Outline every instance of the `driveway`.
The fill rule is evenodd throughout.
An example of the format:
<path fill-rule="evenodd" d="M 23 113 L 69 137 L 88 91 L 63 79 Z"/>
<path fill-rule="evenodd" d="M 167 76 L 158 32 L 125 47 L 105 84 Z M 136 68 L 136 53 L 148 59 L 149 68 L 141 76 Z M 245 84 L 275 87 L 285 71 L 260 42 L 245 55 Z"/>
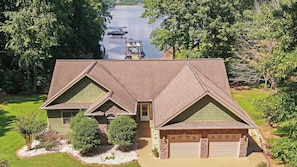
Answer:
<path fill-rule="evenodd" d="M 138 142 L 138 149 L 137 151 L 139 156 L 138 159 L 139 164 L 143 167 L 189 167 L 193 166 L 214 167 L 255 167 L 261 162 L 265 162 L 267 163 L 265 156 L 260 152 L 253 152 L 246 157 L 242 158 L 234 157 L 212 157 L 203 159 L 201 158 L 180 158 L 158 159 L 154 158 L 152 154 L 151 155 L 152 145 L 152 141 L 150 135 L 150 131 L 151 130 L 145 129 L 142 124 L 141 128 L 138 128 L 139 137 Z"/>

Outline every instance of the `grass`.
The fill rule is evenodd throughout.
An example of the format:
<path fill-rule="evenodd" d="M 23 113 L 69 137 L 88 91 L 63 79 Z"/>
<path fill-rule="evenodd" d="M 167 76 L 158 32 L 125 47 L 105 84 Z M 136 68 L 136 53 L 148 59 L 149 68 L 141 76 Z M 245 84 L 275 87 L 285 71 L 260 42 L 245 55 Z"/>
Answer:
<path fill-rule="evenodd" d="M 9 122 L 14 119 L 22 113 L 20 112 L 28 113 L 34 111 L 38 113 L 41 119 L 46 120 L 46 111 L 38 109 L 44 101 L 46 97 L 42 95 L 35 95 L 33 96 L 8 96 L 0 97 L 0 157 L 0 161 L 4 160 L 8 160 L 11 167 L 21 167 L 28 166 L 33 167 L 37 166 L 48 167 L 63 167 L 67 166 L 76 167 L 92 166 L 101 167 L 100 165 L 91 165 L 83 164 L 71 156 L 65 153 L 58 153 L 46 154 L 29 158 L 20 158 L 16 156 L 16 151 L 20 148 L 25 145 L 24 140 L 21 135 L 16 132 L 10 130 Z M 118 166 L 127 167 L 138 167 L 140 166 L 137 161 Z"/>
<path fill-rule="evenodd" d="M 266 120 L 265 118 L 261 118 L 261 113 L 255 109 L 254 105 L 252 104 L 255 100 L 263 98 L 268 97 L 270 92 L 269 91 L 265 91 L 262 89 L 254 88 L 250 90 L 239 90 L 231 89 L 232 95 L 234 99 L 249 115 L 255 122 L 258 126 L 260 126 L 264 124 Z"/>
<path fill-rule="evenodd" d="M 46 111 L 38 109 L 44 101 L 46 97 L 38 95 L 32 96 L 9 96 L 1 97 L 0 102 L 0 160 L 8 160 L 11 167 L 35 166 L 52 167 L 58 167 L 71 166 L 75 167 L 92 166 L 100 167 L 100 165 L 91 165 L 83 164 L 71 156 L 67 154 L 63 153 L 58 153 L 46 154 L 34 157 L 21 159 L 17 157 L 15 153 L 18 149 L 25 145 L 24 140 L 21 135 L 16 132 L 10 130 L 9 122 L 14 119 L 23 112 L 28 113 L 34 111 L 38 112 L 41 120 L 42 119 L 46 120 Z M 237 102 L 251 117 L 255 121 L 258 126 L 260 126 L 265 123 L 265 119 L 259 117 L 259 112 L 257 112 L 252 104 L 253 101 L 258 99 L 267 97 L 270 93 L 259 89 L 245 90 L 237 91 L 232 88 L 232 96 Z M 138 167 L 140 166 L 137 161 L 123 165 L 119 165 L 125 167 Z"/>

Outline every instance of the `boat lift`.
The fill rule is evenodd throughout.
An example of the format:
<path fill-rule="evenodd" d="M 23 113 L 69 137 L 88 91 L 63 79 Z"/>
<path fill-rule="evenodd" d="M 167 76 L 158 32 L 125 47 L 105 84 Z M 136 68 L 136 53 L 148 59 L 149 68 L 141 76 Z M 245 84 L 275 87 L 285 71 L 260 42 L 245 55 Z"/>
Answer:
<path fill-rule="evenodd" d="M 125 54 L 125 59 L 133 59 L 131 60 L 136 59 L 136 60 L 139 59 L 143 59 L 145 55 L 144 50 L 143 52 L 142 41 L 140 40 L 136 40 L 132 38 L 128 38 L 125 42 L 126 49 Z"/>

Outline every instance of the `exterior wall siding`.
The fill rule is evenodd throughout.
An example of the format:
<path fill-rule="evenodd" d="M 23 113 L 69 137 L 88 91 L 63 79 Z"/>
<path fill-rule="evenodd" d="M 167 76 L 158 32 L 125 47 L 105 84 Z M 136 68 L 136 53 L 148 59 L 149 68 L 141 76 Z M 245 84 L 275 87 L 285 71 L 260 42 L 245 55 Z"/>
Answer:
<path fill-rule="evenodd" d="M 235 120 L 240 121 L 240 119 L 220 104 L 210 97 L 206 96 L 198 102 L 190 107 L 171 121 L 168 123 L 183 122 L 202 121 L 233 121 Z"/>
<path fill-rule="evenodd" d="M 54 130 L 55 130 L 62 134 L 67 134 L 70 130 L 70 129 L 69 125 L 63 125 L 62 122 L 62 117 L 61 110 L 49 110 L 51 111 L 47 111 L 48 122 L 50 127 Z"/>
<path fill-rule="evenodd" d="M 94 102 L 107 93 L 107 91 L 102 87 L 90 79 L 86 77 L 85 77 L 75 85 L 72 87 L 57 99 L 53 102 L 54 104 L 63 103 L 90 103 Z"/>

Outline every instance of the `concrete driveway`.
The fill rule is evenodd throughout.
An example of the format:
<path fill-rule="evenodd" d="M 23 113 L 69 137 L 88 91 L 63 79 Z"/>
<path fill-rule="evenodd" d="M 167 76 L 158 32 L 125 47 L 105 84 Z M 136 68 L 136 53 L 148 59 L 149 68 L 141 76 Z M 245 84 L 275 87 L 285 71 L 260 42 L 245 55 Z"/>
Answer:
<path fill-rule="evenodd" d="M 144 130 L 143 126 L 140 131 L 138 131 L 139 136 L 138 143 L 138 147 L 137 151 L 139 156 L 138 159 L 139 164 L 143 167 L 191 167 L 195 166 L 195 167 L 199 166 L 206 167 L 256 167 L 260 162 L 264 162 L 268 163 L 264 155 L 260 152 L 253 152 L 246 157 L 242 158 L 234 157 L 212 157 L 203 159 L 201 158 L 179 158 L 159 159 L 153 158 L 155 157 L 151 154 L 152 146 L 152 141 L 150 135 L 150 130 L 148 129 Z"/>
<path fill-rule="evenodd" d="M 262 153 L 258 152 L 251 153 L 248 157 L 243 158 L 233 157 L 212 157 L 203 159 L 199 158 L 180 158 L 158 159 L 154 158 L 152 154 L 151 155 L 152 145 L 151 138 L 139 138 L 138 149 L 138 156 L 139 154 L 138 160 L 139 164 L 143 167 L 190 167 L 194 166 L 211 167 L 255 167 L 261 162 L 267 162 L 265 157 Z"/>

